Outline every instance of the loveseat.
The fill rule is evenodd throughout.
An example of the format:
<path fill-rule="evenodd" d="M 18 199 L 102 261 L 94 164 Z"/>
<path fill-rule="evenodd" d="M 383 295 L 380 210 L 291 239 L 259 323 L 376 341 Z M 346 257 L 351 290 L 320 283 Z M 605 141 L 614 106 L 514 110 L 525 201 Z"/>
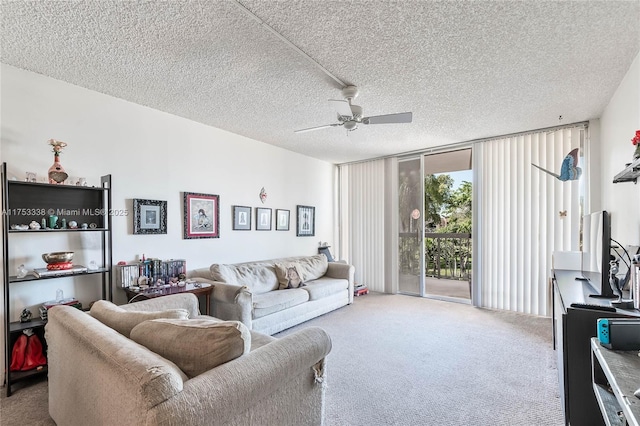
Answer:
<path fill-rule="evenodd" d="M 95 303 L 89 314 L 68 306 L 57 306 L 50 309 L 45 330 L 48 347 L 49 413 L 58 425 L 286 425 L 321 425 L 324 411 L 325 358 L 331 347 L 330 337 L 320 328 L 310 327 L 280 339 L 250 331 L 240 322 L 225 322 L 199 314 L 197 297 L 188 293 L 157 298 L 102 310 L 98 317 Z M 151 343 L 163 341 L 162 327 L 185 327 L 189 334 L 193 322 L 212 325 L 228 331 L 222 337 L 234 339 L 243 354 L 192 377 L 177 365 L 184 360 L 170 360 L 131 339 L 137 337 Z M 185 336 L 169 343 L 166 348 L 198 355 L 206 361 L 235 345 L 225 345 L 217 354 L 200 348 L 208 343 L 202 339 L 200 344 Z M 116 316 L 115 329 L 103 323 L 105 314 Z M 153 334 L 145 332 L 150 325 L 157 329 Z M 162 318 L 165 314 L 174 319 L 149 319 Z M 122 334 L 130 332 L 130 339 Z"/>
<path fill-rule="evenodd" d="M 211 298 L 211 307 L 214 316 L 226 320 L 235 320 L 240 321 L 252 330 L 270 335 L 354 302 L 354 266 L 345 263 L 328 261 L 325 255 L 319 254 L 314 256 L 291 257 L 260 261 L 231 264 L 213 264 L 208 268 L 197 269 L 188 273 L 190 278 L 211 283 L 214 287 Z M 297 270 L 295 275 L 302 279 L 291 285 L 291 279 L 285 274 L 293 268 Z"/>

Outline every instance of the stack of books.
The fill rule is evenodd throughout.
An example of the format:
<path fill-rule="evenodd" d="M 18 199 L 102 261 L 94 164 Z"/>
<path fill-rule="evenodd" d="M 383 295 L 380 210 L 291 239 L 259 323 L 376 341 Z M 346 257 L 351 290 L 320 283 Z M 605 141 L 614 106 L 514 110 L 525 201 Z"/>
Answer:
<path fill-rule="evenodd" d="M 167 283 L 173 278 L 178 279 L 182 274 L 186 275 L 186 260 L 181 259 L 175 260 L 146 259 L 145 261 L 122 265 L 118 265 L 118 278 L 122 288 L 126 288 L 139 285 L 139 277 L 146 277 L 148 282 L 154 284 L 159 280 Z"/>
<path fill-rule="evenodd" d="M 41 306 L 39 307 L 39 311 L 41 319 L 45 321 L 48 319 L 48 309 L 54 306 L 62 305 L 66 305 L 74 307 L 78 309 L 82 310 L 82 303 L 75 298 L 68 298 L 57 301 L 54 300 L 46 302 Z"/>
<path fill-rule="evenodd" d="M 355 284 L 354 291 L 354 296 L 358 296 L 367 294 L 370 292 L 369 291 L 366 285 L 362 284 Z"/>
<path fill-rule="evenodd" d="M 32 273 L 38 278 L 69 275 L 87 272 L 88 268 L 81 265 L 73 265 L 69 268 L 60 270 L 53 269 L 55 270 L 50 270 L 46 268 L 35 268 Z"/>

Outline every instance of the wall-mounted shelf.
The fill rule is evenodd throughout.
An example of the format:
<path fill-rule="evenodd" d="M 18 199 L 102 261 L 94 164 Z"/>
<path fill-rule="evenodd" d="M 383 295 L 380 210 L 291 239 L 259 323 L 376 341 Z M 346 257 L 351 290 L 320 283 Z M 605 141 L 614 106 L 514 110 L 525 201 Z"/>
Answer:
<path fill-rule="evenodd" d="M 637 183 L 637 180 L 640 175 L 640 157 L 631 163 L 622 171 L 615 176 L 612 183 L 631 182 Z"/>

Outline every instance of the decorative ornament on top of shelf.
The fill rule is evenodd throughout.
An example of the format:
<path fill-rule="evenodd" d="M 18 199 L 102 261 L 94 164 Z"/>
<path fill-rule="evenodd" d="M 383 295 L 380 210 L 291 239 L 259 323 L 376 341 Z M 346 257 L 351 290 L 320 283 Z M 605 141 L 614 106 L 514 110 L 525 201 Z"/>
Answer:
<path fill-rule="evenodd" d="M 59 161 L 59 156 L 62 150 L 68 145 L 64 142 L 53 139 L 48 140 L 48 142 L 53 148 L 54 157 L 54 161 L 53 165 L 49 168 L 48 172 L 49 184 L 63 184 L 68 177 L 68 175 L 64 169 L 61 165 Z"/>
<path fill-rule="evenodd" d="M 636 130 L 634 138 L 631 139 L 632 144 L 635 146 L 635 149 L 633 157 L 634 160 L 640 158 L 640 130 Z"/>

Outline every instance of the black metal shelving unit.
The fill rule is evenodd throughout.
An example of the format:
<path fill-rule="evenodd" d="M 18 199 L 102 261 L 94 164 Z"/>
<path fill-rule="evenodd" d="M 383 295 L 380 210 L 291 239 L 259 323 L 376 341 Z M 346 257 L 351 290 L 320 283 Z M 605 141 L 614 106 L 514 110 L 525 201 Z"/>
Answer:
<path fill-rule="evenodd" d="M 11 322 L 11 285 L 26 285 L 30 282 L 68 277 L 79 279 L 87 275 L 101 274 L 101 299 L 112 300 L 112 216 L 108 213 L 112 211 L 111 194 L 111 174 L 101 177 L 101 187 L 89 187 L 16 181 L 8 179 L 6 163 L 2 163 L 1 173 L 2 182 L 3 266 L 4 305 L 5 381 L 7 398 L 12 392 L 12 384 L 33 376 L 47 376 L 48 367 L 27 371 L 10 371 L 13 344 L 24 330 L 32 329 L 42 342 L 45 355 L 47 346 L 44 337 L 45 320 L 36 317 L 27 323 Z M 40 235 L 55 233 L 76 233 L 87 232 L 100 233 L 101 239 L 102 267 L 80 273 L 61 273 L 55 276 L 37 277 L 31 274 L 21 278 L 9 275 L 11 252 L 11 238 L 16 234 L 27 234 L 29 238 L 36 238 Z M 62 216 L 80 223 L 92 223 L 93 227 L 85 229 L 61 229 L 19 230 L 11 229 L 11 225 L 27 224 L 34 220 L 39 223 L 49 209 L 59 212 L 63 212 Z"/>

